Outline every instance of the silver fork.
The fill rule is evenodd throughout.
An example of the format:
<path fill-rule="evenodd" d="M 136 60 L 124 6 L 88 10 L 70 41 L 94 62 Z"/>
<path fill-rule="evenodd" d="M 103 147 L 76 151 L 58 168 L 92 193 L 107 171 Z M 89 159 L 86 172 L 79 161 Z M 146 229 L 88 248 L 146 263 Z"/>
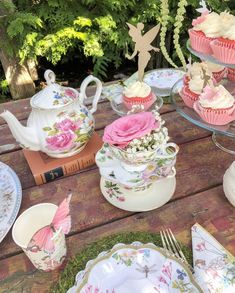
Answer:
<path fill-rule="evenodd" d="M 193 272 L 194 272 L 192 267 L 191 266 L 188 262 L 180 246 L 180 245 L 176 239 L 170 228 L 169 229 L 161 230 L 160 233 L 161 239 L 163 246 L 164 249 L 171 253 L 176 257 L 180 259 L 188 265 L 192 273 Z"/>

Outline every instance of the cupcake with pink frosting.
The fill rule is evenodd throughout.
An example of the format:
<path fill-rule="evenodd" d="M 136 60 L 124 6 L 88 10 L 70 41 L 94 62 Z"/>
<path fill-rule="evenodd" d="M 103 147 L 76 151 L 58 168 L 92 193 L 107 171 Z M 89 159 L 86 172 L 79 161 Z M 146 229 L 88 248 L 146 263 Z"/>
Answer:
<path fill-rule="evenodd" d="M 222 85 L 216 86 L 210 85 L 212 86 L 206 86 L 203 91 L 198 100 L 194 103 L 193 107 L 194 109 L 204 121 L 210 124 L 217 125 L 225 125 L 234 120 L 235 120 L 235 99 Z"/>
<path fill-rule="evenodd" d="M 123 102 L 127 109 L 132 109 L 133 106 L 141 105 L 145 108 L 143 109 L 146 110 L 151 107 L 151 106 L 154 102 L 156 100 L 156 96 L 155 95 L 152 91 L 150 86 L 144 82 L 137 81 L 127 86 L 123 92 Z"/>

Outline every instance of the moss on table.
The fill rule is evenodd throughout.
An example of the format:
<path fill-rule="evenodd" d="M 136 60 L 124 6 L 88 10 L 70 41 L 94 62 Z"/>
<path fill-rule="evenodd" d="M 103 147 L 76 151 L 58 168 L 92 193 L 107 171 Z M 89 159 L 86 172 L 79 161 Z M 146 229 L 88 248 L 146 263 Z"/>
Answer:
<path fill-rule="evenodd" d="M 151 242 L 158 246 L 162 247 L 161 239 L 159 234 L 154 233 L 142 232 L 129 232 L 131 233 L 126 233 L 114 235 L 109 236 L 101 239 L 88 245 L 78 254 L 72 259 L 68 263 L 62 273 L 57 283 L 51 290 L 52 293 L 62 293 L 66 292 L 69 288 L 73 286 L 75 282 L 75 277 L 77 273 L 85 268 L 87 262 L 97 257 L 100 252 L 110 250 L 115 244 L 120 243 L 129 244 L 135 241 L 139 241 L 143 243 L 147 243 Z M 190 249 L 182 245 L 182 250 L 190 264 L 192 262 L 192 253 Z"/>

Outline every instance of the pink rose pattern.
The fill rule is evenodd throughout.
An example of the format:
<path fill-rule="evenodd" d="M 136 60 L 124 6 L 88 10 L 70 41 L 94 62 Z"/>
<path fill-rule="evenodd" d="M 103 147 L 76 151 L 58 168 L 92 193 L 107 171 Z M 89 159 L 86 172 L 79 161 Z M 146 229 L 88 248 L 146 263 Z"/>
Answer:
<path fill-rule="evenodd" d="M 57 150 L 62 151 L 67 150 L 72 148 L 74 144 L 74 140 L 76 136 L 73 132 L 68 131 L 54 136 L 48 137 L 47 136 L 46 141 L 48 144 L 48 149 L 53 150 Z"/>
<path fill-rule="evenodd" d="M 63 117 L 64 115 L 64 119 L 54 124 L 53 127 L 44 127 L 43 130 L 48 132 L 46 138 L 47 148 L 52 151 L 68 151 L 74 147 L 75 147 L 77 143 L 79 146 L 85 143 L 85 141 L 79 141 L 80 131 L 84 123 L 77 113 L 73 112 L 68 115 L 67 115 L 63 112 L 58 115 L 58 117 Z M 93 121 L 89 122 L 88 126 L 91 130 L 92 132 L 93 126 Z M 88 140 L 90 136 L 89 131 L 87 134 L 87 140 Z M 85 135 L 86 134 L 83 134 L 83 140 Z"/>
<path fill-rule="evenodd" d="M 159 127 L 159 122 L 156 122 L 154 115 L 150 112 L 143 112 L 134 114 L 123 117 L 116 120 L 105 128 L 103 139 L 103 141 L 112 145 L 116 146 L 120 148 L 125 148 L 132 140 L 140 138 L 149 133 L 153 130 Z"/>
<path fill-rule="evenodd" d="M 56 128 L 63 131 L 68 131 L 70 130 L 75 131 L 75 130 L 79 129 L 82 123 L 82 121 L 80 120 L 75 121 L 75 122 L 70 120 L 70 119 L 67 118 L 65 119 L 60 122 L 55 124 L 55 128 Z"/>

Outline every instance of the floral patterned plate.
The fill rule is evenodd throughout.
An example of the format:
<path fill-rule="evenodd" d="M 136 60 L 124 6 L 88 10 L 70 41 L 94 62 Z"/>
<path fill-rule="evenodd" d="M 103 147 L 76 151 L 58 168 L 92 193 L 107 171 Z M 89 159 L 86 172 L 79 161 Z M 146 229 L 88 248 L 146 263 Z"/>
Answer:
<path fill-rule="evenodd" d="M 7 165 L 1 162 L 0 163 L 0 242 L 2 241 L 10 229 L 15 220 L 19 210 L 21 204 L 22 196 L 22 190 L 20 181 L 18 177 L 14 171 Z"/>
<path fill-rule="evenodd" d="M 196 282 L 187 266 L 175 257 L 168 254 L 162 249 L 151 243 L 145 244 L 139 242 L 135 242 L 129 245 L 121 244 L 115 245 L 111 251 L 103 252 L 94 260 L 88 262 L 84 271 L 79 272 L 76 276 L 76 282 L 74 286 L 67 291 L 67 293 L 134 293 L 179 292 L 187 292 L 194 293 L 203 292 Z"/>

